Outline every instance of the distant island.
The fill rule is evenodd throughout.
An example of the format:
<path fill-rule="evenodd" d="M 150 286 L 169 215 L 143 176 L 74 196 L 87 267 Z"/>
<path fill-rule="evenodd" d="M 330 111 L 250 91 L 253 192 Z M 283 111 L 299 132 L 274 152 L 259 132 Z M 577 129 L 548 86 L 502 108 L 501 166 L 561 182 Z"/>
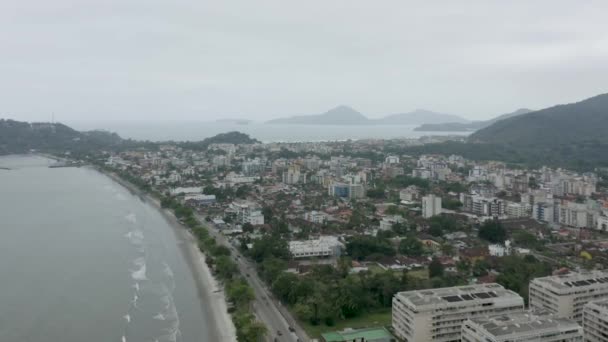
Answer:
<path fill-rule="evenodd" d="M 426 123 L 414 129 L 415 131 L 434 132 L 466 132 L 475 131 L 489 126 L 498 121 L 506 119 L 512 117 L 532 112 L 532 110 L 525 108 L 516 110 L 515 112 L 500 115 L 490 120 L 478 121 L 468 122 L 470 123 L 452 122 L 440 123 L 436 124 Z"/>
<path fill-rule="evenodd" d="M 215 122 L 220 123 L 232 124 L 245 125 L 252 123 L 254 121 L 247 119 L 240 119 L 234 118 L 236 119 L 227 118 L 229 119 L 221 119 L 215 120 Z"/>
<path fill-rule="evenodd" d="M 455 115 L 438 113 L 422 109 L 420 109 L 410 112 L 393 114 L 377 119 L 370 119 L 358 111 L 348 106 L 343 105 L 332 109 L 322 114 L 295 116 L 271 120 L 266 122 L 268 124 L 288 124 L 311 125 L 417 125 L 427 123 L 442 123 L 449 122 L 468 123 L 469 121 L 459 116 Z"/>

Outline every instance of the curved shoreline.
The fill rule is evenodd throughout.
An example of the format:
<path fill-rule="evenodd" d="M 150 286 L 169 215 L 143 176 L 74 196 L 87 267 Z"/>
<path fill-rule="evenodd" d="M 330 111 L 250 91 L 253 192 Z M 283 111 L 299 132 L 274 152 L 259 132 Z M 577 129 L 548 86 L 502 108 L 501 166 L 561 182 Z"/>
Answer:
<path fill-rule="evenodd" d="M 159 201 L 130 183 L 124 180 L 115 174 L 95 168 L 94 169 L 108 177 L 125 188 L 148 204 L 149 204 L 159 211 L 167 223 L 171 226 L 176 238 L 180 244 L 179 247 L 190 270 L 194 279 L 201 307 L 206 314 L 209 320 L 209 336 L 211 336 L 213 341 L 236 341 L 236 329 L 228 312 L 226 299 L 223 287 L 218 286 L 216 279 L 212 276 L 211 272 L 205 261 L 205 256 L 200 250 L 196 239 L 188 229 L 180 223 L 174 215 L 167 210 L 162 208 Z"/>

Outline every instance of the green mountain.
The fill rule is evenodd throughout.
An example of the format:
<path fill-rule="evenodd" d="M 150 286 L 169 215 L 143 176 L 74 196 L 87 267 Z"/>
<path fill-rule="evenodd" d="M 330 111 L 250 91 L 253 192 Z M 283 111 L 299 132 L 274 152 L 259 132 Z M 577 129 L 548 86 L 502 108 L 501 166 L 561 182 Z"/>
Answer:
<path fill-rule="evenodd" d="M 494 118 L 489 120 L 479 121 L 475 121 L 468 123 L 453 122 L 433 124 L 427 123 L 420 126 L 414 129 L 415 131 L 454 132 L 462 132 L 475 131 L 489 126 L 498 121 L 506 119 L 512 117 L 524 114 L 530 113 L 531 110 L 523 108 L 510 113 L 500 115 Z"/>
<path fill-rule="evenodd" d="M 533 112 L 501 120 L 472 134 L 469 139 L 472 142 L 479 142 L 505 144 L 517 146 L 551 146 L 587 143 L 608 143 L 608 135 L 605 130 L 608 126 L 608 94 L 603 94 L 575 103 L 556 106 Z"/>
<path fill-rule="evenodd" d="M 17 153 L 26 153 L 32 150 L 57 151 L 81 151 L 99 148 L 106 148 L 121 144 L 123 140 L 116 134 L 103 131 L 80 132 L 60 123 L 31 123 L 0 119 L 0 154 Z"/>
<path fill-rule="evenodd" d="M 85 154 L 89 152 L 103 150 L 120 150 L 130 148 L 144 147 L 153 148 L 162 143 L 138 141 L 127 139 L 123 139 L 115 133 L 99 130 L 80 132 L 60 123 L 31 123 L 0 119 L 0 155 L 7 154 L 18 154 L 27 153 L 33 150 L 44 152 L 58 153 L 71 152 L 77 154 Z M 196 142 L 186 142 L 178 143 L 182 146 L 198 149 L 206 149 L 210 144 L 217 143 L 250 144 L 260 142 L 240 132 L 227 132 Z"/>
<path fill-rule="evenodd" d="M 233 144 L 237 145 L 242 144 L 251 144 L 260 143 L 260 141 L 252 138 L 248 135 L 237 131 L 231 131 L 233 132 L 221 133 L 212 137 L 206 138 L 202 141 L 184 142 L 178 144 L 183 148 L 198 150 L 205 150 L 209 145 L 214 144 Z"/>

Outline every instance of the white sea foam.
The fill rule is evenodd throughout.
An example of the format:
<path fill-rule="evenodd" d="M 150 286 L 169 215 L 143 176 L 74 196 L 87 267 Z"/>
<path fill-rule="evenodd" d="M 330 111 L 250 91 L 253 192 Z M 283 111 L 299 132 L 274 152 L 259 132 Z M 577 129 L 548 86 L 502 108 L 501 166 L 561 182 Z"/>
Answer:
<path fill-rule="evenodd" d="M 125 314 L 127 315 L 123 316 L 124 318 L 127 322 L 128 323 L 130 323 L 131 319 L 130 315 L 129 314 Z"/>
<path fill-rule="evenodd" d="M 143 244 L 144 240 L 144 235 L 142 231 L 140 230 L 134 230 L 129 232 L 124 236 L 134 245 L 139 245 Z"/>
<path fill-rule="evenodd" d="M 137 294 L 134 294 L 134 298 L 132 299 L 131 303 L 133 306 L 133 307 L 137 309 L 138 308 L 137 305 L 138 298 L 139 298 Z"/>
<path fill-rule="evenodd" d="M 136 215 L 133 213 L 131 213 L 127 215 L 126 214 L 125 219 L 129 222 L 135 224 L 137 221 Z"/>
<path fill-rule="evenodd" d="M 136 282 L 133 286 L 132 284 L 132 288 L 134 288 L 136 292 L 139 292 L 140 286 L 139 288 L 139 283 Z"/>
<path fill-rule="evenodd" d="M 172 270 L 169 265 L 165 262 L 163 262 L 164 270 L 163 270 L 165 275 L 172 279 L 174 278 L 174 274 Z"/>
<path fill-rule="evenodd" d="M 164 321 L 166 319 L 164 315 L 161 313 L 159 313 L 153 317 L 155 320 L 159 320 Z"/>
<path fill-rule="evenodd" d="M 124 336 L 122 336 L 122 342 L 127 342 L 126 337 Z"/>
<path fill-rule="evenodd" d="M 146 267 L 145 258 L 141 257 L 134 260 L 134 265 L 139 268 L 131 271 L 131 275 L 134 280 L 140 281 L 147 280 L 146 271 Z"/>

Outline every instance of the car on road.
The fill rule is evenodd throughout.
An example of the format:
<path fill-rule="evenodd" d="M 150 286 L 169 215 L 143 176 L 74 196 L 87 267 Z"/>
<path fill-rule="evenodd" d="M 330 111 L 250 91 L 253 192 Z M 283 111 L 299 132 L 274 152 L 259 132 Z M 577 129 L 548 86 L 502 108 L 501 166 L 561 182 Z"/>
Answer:
<path fill-rule="evenodd" d="M 288 328 L 290 332 L 295 332 L 295 329 L 291 326 L 288 327 Z"/>
<path fill-rule="evenodd" d="M 277 334 L 278 336 L 282 336 L 282 332 L 279 330 L 277 330 Z"/>

